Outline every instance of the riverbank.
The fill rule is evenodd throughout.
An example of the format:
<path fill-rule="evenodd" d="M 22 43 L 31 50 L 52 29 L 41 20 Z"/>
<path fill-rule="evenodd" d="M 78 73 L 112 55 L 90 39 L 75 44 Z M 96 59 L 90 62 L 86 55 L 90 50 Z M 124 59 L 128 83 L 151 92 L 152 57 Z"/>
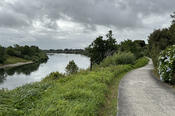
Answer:
<path fill-rule="evenodd" d="M 5 62 L 3 63 L 5 64 L 0 64 L 0 69 L 11 67 L 14 67 L 24 65 L 34 63 L 32 61 L 26 60 L 22 58 L 11 56 L 7 56 L 7 58 Z"/>
<path fill-rule="evenodd" d="M 2 65 L 1 64 L 0 69 L 7 68 L 15 67 L 24 65 L 28 64 L 32 64 L 34 62 L 30 61 L 27 61 L 29 62 L 20 62 L 13 64 Z"/>
<path fill-rule="evenodd" d="M 37 82 L 32 84 L 28 84 L 18 88 L 11 91 L 7 90 L 0 90 L 0 115 L 4 114 L 9 115 L 11 114 L 20 116 L 25 115 L 40 115 L 44 116 L 51 115 L 49 116 L 59 115 L 66 116 L 68 115 L 75 116 L 79 115 L 84 116 L 93 116 L 97 115 L 104 110 L 106 110 L 106 102 L 113 100 L 114 99 L 109 99 L 105 98 L 110 94 L 111 89 L 110 89 L 113 82 L 116 78 L 121 78 L 120 75 L 125 73 L 131 70 L 139 67 L 145 65 L 147 60 L 143 59 L 136 61 L 136 63 L 132 65 L 116 65 L 104 66 L 106 67 L 100 66 L 94 67 L 92 71 L 87 70 L 81 71 L 77 74 L 65 76 L 58 73 L 53 73 L 40 82 Z M 113 108 L 116 110 L 116 103 Z"/>

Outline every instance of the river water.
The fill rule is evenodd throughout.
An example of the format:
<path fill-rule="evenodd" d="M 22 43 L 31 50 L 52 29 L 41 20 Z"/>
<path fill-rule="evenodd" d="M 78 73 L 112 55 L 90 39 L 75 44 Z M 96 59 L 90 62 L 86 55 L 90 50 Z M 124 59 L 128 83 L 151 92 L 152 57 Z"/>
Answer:
<path fill-rule="evenodd" d="M 47 56 L 49 56 L 49 60 L 45 63 L 41 64 L 32 64 L 16 67 L 12 68 L 0 69 L 0 89 L 5 88 L 9 89 L 10 90 L 28 83 L 36 82 L 41 81 L 41 80 L 52 72 L 56 72 L 57 71 L 61 73 L 65 73 L 65 68 L 69 62 L 69 61 L 74 60 L 78 67 L 82 69 L 86 69 L 89 68 L 90 64 L 90 59 L 87 57 L 82 55 L 72 54 L 51 54 Z"/>

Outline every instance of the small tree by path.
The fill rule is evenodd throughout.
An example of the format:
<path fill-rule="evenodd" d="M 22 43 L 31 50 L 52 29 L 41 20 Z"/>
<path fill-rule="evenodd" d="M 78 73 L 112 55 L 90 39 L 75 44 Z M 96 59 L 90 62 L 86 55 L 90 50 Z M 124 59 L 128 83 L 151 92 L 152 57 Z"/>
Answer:
<path fill-rule="evenodd" d="M 79 68 L 78 67 L 75 63 L 74 60 L 70 61 L 69 63 L 66 67 L 66 73 L 68 74 L 72 74 L 77 73 Z"/>

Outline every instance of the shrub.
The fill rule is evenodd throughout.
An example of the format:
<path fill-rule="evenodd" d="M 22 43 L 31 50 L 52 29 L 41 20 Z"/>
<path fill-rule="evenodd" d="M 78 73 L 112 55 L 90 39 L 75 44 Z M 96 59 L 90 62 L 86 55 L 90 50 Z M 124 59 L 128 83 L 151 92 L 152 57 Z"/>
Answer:
<path fill-rule="evenodd" d="M 104 61 L 103 59 L 103 63 L 102 61 L 101 66 L 117 65 L 124 64 L 134 64 L 136 59 L 134 55 L 135 54 L 133 54 L 129 52 L 128 53 L 122 52 L 124 53 L 119 53 L 115 54 L 112 56 L 107 57 Z"/>
<path fill-rule="evenodd" d="M 59 73 L 60 72 L 53 72 L 51 73 L 43 79 L 43 81 L 54 80 L 56 80 L 62 77 L 64 77 L 64 75 Z"/>
<path fill-rule="evenodd" d="M 78 67 L 73 60 L 72 61 L 71 60 L 67 66 L 66 65 L 66 70 L 67 74 L 73 74 L 78 72 Z"/>
<path fill-rule="evenodd" d="M 149 61 L 149 59 L 145 57 L 143 57 L 141 58 L 135 61 L 137 62 L 134 64 L 134 68 L 137 68 L 145 66 Z"/>
<path fill-rule="evenodd" d="M 158 70 L 160 75 L 160 79 L 163 81 L 173 84 L 175 84 L 175 45 L 170 47 L 169 47 L 165 49 L 165 50 L 161 52 L 158 60 L 159 61 L 159 65 Z"/>

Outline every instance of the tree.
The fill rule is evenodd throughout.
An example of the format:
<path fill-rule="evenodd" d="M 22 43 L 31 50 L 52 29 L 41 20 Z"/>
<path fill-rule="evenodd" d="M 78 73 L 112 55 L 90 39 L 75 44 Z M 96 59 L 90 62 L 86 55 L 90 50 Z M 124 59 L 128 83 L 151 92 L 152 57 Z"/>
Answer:
<path fill-rule="evenodd" d="M 66 65 L 66 70 L 67 74 L 72 74 L 77 73 L 79 68 L 78 67 L 75 63 L 73 59 L 72 62 L 71 60 L 67 66 Z"/>
<path fill-rule="evenodd" d="M 129 40 L 126 40 L 122 42 L 121 41 L 120 47 L 120 51 L 125 52 L 130 52 L 134 54 L 137 59 L 144 56 L 147 48 L 146 47 L 145 41 L 141 40 L 137 40 L 133 41 L 128 39 Z"/>
<path fill-rule="evenodd" d="M 4 63 L 5 61 L 5 48 L 1 46 L 0 47 L 0 64 Z"/>
<path fill-rule="evenodd" d="M 175 24 L 175 12 L 172 12 L 174 13 L 170 15 L 172 19 L 172 24 Z"/>
<path fill-rule="evenodd" d="M 100 36 L 95 39 L 89 46 L 89 47 L 85 49 L 87 50 L 85 50 L 90 58 L 91 62 L 91 68 L 93 64 L 100 64 L 101 61 L 108 56 L 109 56 L 116 52 L 117 48 L 117 46 L 115 38 L 113 38 L 113 35 L 111 29 L 106 36 L 107 40 L 103 40 L 103 36 Z"/>

